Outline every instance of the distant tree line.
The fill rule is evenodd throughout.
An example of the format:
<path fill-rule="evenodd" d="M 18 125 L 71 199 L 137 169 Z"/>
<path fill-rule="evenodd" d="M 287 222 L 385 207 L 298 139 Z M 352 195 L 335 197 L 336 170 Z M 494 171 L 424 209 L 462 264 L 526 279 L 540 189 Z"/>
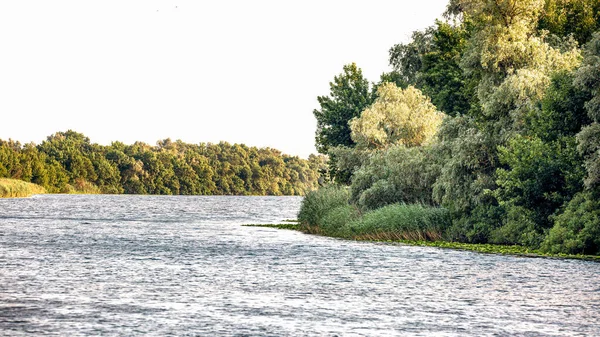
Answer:
<path fill-rule="evenodd" d="M 342 73 L 330 83 L 330 95 L 317 98 L 321 108 L 314 110 L 318 125 L 316 142 L 319 152 L 330 155 L 329 172 L 336 183 L 349 186 L 349 208 L 331 213 L 347 216 L 356 208 L 362 214 L 393 204 L 415 204 L 446 209 L 452 218 L 443 234 L 444 240 L 475 243 L 515 244 L 556 253 L 600 254 L 600 0 L 451 0 L 444 18 L 425 30 L 414 32 L 410 42 L 393 46 L 389 53 L 392 71 L 382 75 L 380 81 L 370 85 L 355 64 L 345 66 Z M 336 220 L 331 216 L 328 221 L 341 224 L 351 220 Z"/>
<path fill-rule="evenodd" d="M 326 159 L 322 156 L 311 155 L 308 160 L 286 155 L 275 149 L 250 147 L 242 144 L 217 143 L 188 144 L 181 141 L 161 140 L 154 146 L 139 142 L 130 145 L 114 142 L 108 146 L 91 143 L 89 138 L 79 133 L 70 130 L 53 134 L 40 144 L 24 144 L 11 140 L 0 140 L 0 177 L 11 178 L 39 184 L 52 193 L 158 194 L 163 195 L 303 195 L 319 186 L 320 172 L 324 170 Z"/>

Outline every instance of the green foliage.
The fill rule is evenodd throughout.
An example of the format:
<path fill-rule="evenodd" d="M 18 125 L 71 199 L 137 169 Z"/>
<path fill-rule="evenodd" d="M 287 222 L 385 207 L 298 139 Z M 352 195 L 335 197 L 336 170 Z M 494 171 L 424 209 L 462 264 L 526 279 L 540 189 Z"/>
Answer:
<path fill-rule="evenodd" d="M 346 204 L 346 205 L 339 206 L 328 211 L 322 219 L 320 227 L 323 233 L 327 233 L 327 235 L 336 236 L 342 236 L 346 233 L 343 232 L 346 226 L 356 220 L 360 218 L 360 213 L 355 206 Z"/>
<path fill-rule="evenodd" d="M 580 153 L 585 157 L 585 164 L 588 174 L 585 183 L 587 188 L 594 189 L 600 187 L 600 85 L 600 31 L 594 33 L 592 40 L 586 45 L 585 55 L 582 66 L 576 71 L 574 82 L 580 89 L 590 93 L 592 97 L 585 104 L 585 108 L 592 123 L 584 127 L 577 136 Z"/>
<path fill-rule="evenodd" d="M 413 32 L 410 43 L 404 44 L 395 44 L 389 51 L 389 63 L 393 68 L 395 73 L 399 76 L 402 81 L 410 85 L 417 85 L 419 78 L 419 74 L 422 68 L 422 56 L 430 50 L 434 28 L 429 26 L 426 30 Z"/>
<path fill-rule="evenodd" d="M 545 143 L 537 138 L 528 138 L 517 136 L 511 140 L 507 146 L 499 148 L 499 159 L 507 168 L 501 168 L 497 170 L 497 179 L 498 189 L 493 192 L 499 203 L 508 209 L 510 215 L 512 207 L 519 209 L 515 213 L 528 214 L 527 220 L 517 219 L 519 223 L 532 222 L 535 230 L 541 235 L 543 229 L 551 227 L 549 216 L 555 213 L 565 202 L 570 200 L 574 194 L 581 190 L 584 173 L 580 164 L 581 159 L 577 152 L 574 139 L 569 138 L 562 142 Z M 524 243 L 520 241 L 507 243 Z"/>
<path fill-rule="evenodd" d="M 58 132 L 39 145 L 29 144 L 23 146 L 17 142 L 0 140 L 0 177 L 9 177 L 37 183 L 46 188 L 49 192 L 80 193 L 174 194 L 195 195 L 229 194 L 244 195 L 303 195 L 319 186 L 320 174 L 326 165 L 324 156 L 312 156 L 307 160 L 285 155 L 274 149 L 249 147 L 237 144 L 232 145 L 224 142 L 217 144 L 188 144 L 168 139 L 157 142 L 157 147 L 139 142 L 129 146 L 116 141 L 109 146 L 94 144 L 82 134 L 70 130 L 66 132 Z"/>
<path fill-rule="evenodd" d="M 442 239 L 467 243 L 517 245 L 554 253 L 598 253 L 600 236 L 597 199 L 600 194 L 600 31 L 599 2 L 595 0 L 451 0 L 446 15 L 449 20 L 414 33 L 409 43 L 396 45 L 389 50 L 392 72 L 382 75 L 374 104 L 351 122 L 352 138 L 356 145 L 330 151 L 336 170 L 336 181 L 351 182 L 351 203 L 332 207 L 327 219 L 328 226 L 322 233 L 371 240 L 385 239 L 404 240 Z M 415 114 L 406 119 L 413 123 L 419 118 L 418 108 L 400 100 L 401 109 L 395 109 L 391 82 L 406 90 L 417 88 L 441 110 L 450 115 L 442 121 L 434 142 L 411 142 L 405 129 L 407 123 L 389 112 L 402 111 Z M 420 207 L 443 206 L 448 218 L 443 227 L 427 232 L 416 225 L 405 225 L 425 211 L 413 212 L 393 207 Z M 586 42 L 584 53 L 578 47 Z M 368 213 L 356 215 L 356 209 Z"/>
<path fill-rule="evenodd" d="M 354 118 L 350 121 L 351 137 L 358 147 L 363 149 L 384 148 L 391 145 L 401 144 L 408 146 L 417 146 L 429 143 L 433 139 L 444 116 L 431 103 L 428 97 L 424 96 L 421 91 L 411 86 L 405 89 L 398 88 L 394 83 L 384 83 L 378 89 L 377 98 L 370 107 L 366 108 L 359 117 Z"/>
<path fill-rule="evenodd" d="M 428 205 L 436 205 L 432 199 L 432 187 L 440 172 L 440 167 L 436 164 L 434 149 L 427 147 L 418 147 L 408 148 L 401 146 L 395 146 L 382 151 L 374 153 L 370 156 L 368 161 L 354 174 L 351 187 L 351 200 L 363 209 L 370 210 L 394 203 L 416 203 Z"/>
<path fill-rule="evenodd" d="M 600 201 L 597 196 L 589 192 L 583 192 L 576 195 L 568 204 L 564 212 L 556 217 L 554 226 L 549 233 L 542 245 L 543 251 L 551 253 L 590 254 L 600 255 Z"/>
<path fill-rule="evenodd" d="M 461 113 L 465 113 L 478 108 L 478 104 L 476 100 L 475 89 L 477 83 L 475 79 L 467 77 L 463 72 L 459 64 L 461 56 L 466 50 L 467 42 L 471 34 L 472 26 L 467 20 L 459 25 L 452 25 L 448 23 L 437 21 L 429 50 L 422 55 L 422 65 L 417 86 L 427 95 L 431 98 L 433 104 L 441 111 L 451 116 L 455 116 Z"/>
<path fill-rule="evenodd" d="M 577 134 L 583 126 L 590 123 L 590 119 L 587 115 L 584 105 L 591 97 L 589 93 L 578 88 L 573 83 L 574 77 L 572 73 L 568 72 L 559 72 L 552 77 L 552 81 L 541 102 L 541 109 L 534 110 L 528 121 L 529 129 L 528 133 L 536 136 L 545 141 L 554 141 L 563 137 L 571 137 Z"/>
<path fill-rule="evenodd" d="M 446 209 L 415 204 L 410 205 L 400 204 L 393 204 L 366 213 L 359 219 L 353 222 L 349 222 L 344 229 L 346 234 L 356 238 L 367 237 L 374 237 L 386 235 L 396 234 L 398 238 L 417 240 L 437 240 L 441 239 L 443 231 L 450 226 L 451 219 L 449 213 Z"/>
<path fill-rule="evenodd" d="M 546 30 L 551 34 L 558 36 L 568 36 L 572 35 L 581 46 L 586 43 L 591 39 L 593 32 L 600 29 L 600 2 L 596 0 L 545 0 L 544 12 L 538 23 L 538 29 L 542 30 Z"/>
<path fill-rule="evenodd" d="M 495 172 L 498 162 L 497 152 L 498 140 L 491 134 L 481 131 L 473 118 L 466 116 L 458 116 L 453 118 L 447 118 L 442 124 L 439 134 L 440 140 L 437 146 L 439 164 L 442 168 L 440 174 L 433 187 L 433 197 L 436 202 L 449 209 L 453 214 L 469 212 L 479 205 L 489 205 L 493 203 L 493 198 L 484 191 L 495 189 Z"/>
<path fill-rule="evenodd" d="M 343 146 L 340 146 L 330 149 L 329 159 L 330 167 L 330 178 L 337 183 L 342 184 L 349 185 L 351 182 L 352 175 L 368 160 L 369 152 L 360 148 L 352 148 Z"/>
<path fill-rule="evenodd" d="M 433 103 L 438 109 L 451 116 L 466 112 L 472 109 L 477 109 L 477 105 L 475 92 L 476 80 L 465 75 L 459 65 L 460 59 L 466 48 L 472 29 L 471 23 L 467 21 L 454 25 L 438 20 L 435 25 L 427 28 L 423 31 L 417 31 L 413 33 L 411 42 L 407 44 L 397 44 L 389 50 L 389 64 L 395 69 L 392 73 L 394 81 L 388 80 L 403 88 L 410 85 L 422 90 L 424 94 L 430 97 Z"/>
<path fill-rule="evenodd" d="M 315 109 L 313 113 L 317 121 L 316 142 L 317 149 L 320 153 L 327 154 L 330 148 L 338 146 L 348 146 L 352 147 L 354 143 L 350 136 L 350 129 L 348 123 L 352 118 L 360 116 L 361 112 L 372 103 L 373 97 L 369 89 L 369 82 L 363 77 L 361 69 L 354 64 L 343 66 L 343 73 L 334 77 L 334 81 L 330 83 L 330 96 L 320 96 L 317 98 L 320 105 L 320 109 Z"/>
<path fill-rule="evenodd" d="M 301 224 L 309 226 L 315 226 L 319 227 L 323 224 L 322 221 L 327 215 L 331 211 L 339 207 L 348 206 L 349 192 L 347 188 L 334 185 L 330 185 L 308 193 L 303 200 L 301 206 L 298 216 L 298 219 Z"/>

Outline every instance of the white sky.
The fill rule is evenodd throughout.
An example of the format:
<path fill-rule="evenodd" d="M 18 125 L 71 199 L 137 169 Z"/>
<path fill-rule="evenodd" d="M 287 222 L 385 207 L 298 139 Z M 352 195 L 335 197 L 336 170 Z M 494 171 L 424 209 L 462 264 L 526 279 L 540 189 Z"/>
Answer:
<path fill-rule="evenodd" d="M 316 124 L 312 111 L 319 106 L 315 97 L 329 94 L 329 83 L 345 64 L 356 62 L 370 82 L 378 81 L 381 72 L 388 71 L 388 49 L 395 44 L 407 41 L 412 31 L 431 25 L 443 13 L 447 0 L 294 1 L 238 0 L 213 1 L 161 0 L 98 0 L 48 1 L 6 0 L 0 3 L 0 138 L 39 143 L 54 132 L 72 129 L 85 134 L 93 142 L 107 145 L 116 140 L 129 144 L 137 140 L 151 144 L 168 137 L 191 143 L 224 141 L 262 147 L 269 146 L 303 158 L 316 151 L 313 144 Z"/>

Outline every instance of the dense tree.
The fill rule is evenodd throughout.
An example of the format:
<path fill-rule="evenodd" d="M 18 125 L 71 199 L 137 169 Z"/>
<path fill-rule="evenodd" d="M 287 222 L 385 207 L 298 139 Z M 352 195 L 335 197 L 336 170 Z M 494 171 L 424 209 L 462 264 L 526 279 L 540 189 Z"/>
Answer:
<path fill-rule="evenodd" d="M 400 144 L 408 147 L 422 145 L 430 142 L 436 134 L 439 126 L 443 118 L 443 114 L 439 112 L 426 96 L 419 90 L 411 86 L 404 90 L 398 87 L 393 83 L 384 83 L 377 91 L 377 98 L 372 105 L 363 111 L 360 117 L 356 117 L 350 121 L 351 135 L 353 140 L 360 148 L 382 148 L 392 145 Z"/>
<path fill-rule="evenodd" d="M 248 195 L 302 195 L 318 187 L 321 174 L 326 166 L 324 157 L 313 155 L 307 160 L 285 155 L 274 149 L 264 148 L 260 149 L 238 144 L 232 145 L 224 142 L 217 144 L 188 144 L 168 139 L 160 140 L 155 147 L 139 142 L 129 145 L 114 141 L 109 147 L 94 144 L 82 134 L 70 130 L 52 135 L 39 145 L 31 144 L 22 145 L 17 142 L 0 140 L 0 177 L 15 178 L 40 184 L 50 192 L 121 193 L 136 194 L 169 194 L 202 195 L 225 194 Z"/>
<path fill-rule="evenodd" d="M 350 135 L 350 129 L 348 123 L 353 117 L 358 117 L 363 110 L 372 103 L 373 99 L 371 91 L 369 89 L 369 82 L 363 77 L 361 69 L 354 64 L 343 66 L 343 72 L 334 78 L 333 82 L 330 83 L 330 96 L 319 96 L 318 101 L 320 105 L 320 109 L 315 109 L 313 113 L 317 121 L 316 143 L 317 149 L 320 153 L 327 154 L 329 149 L 336 146 L 353 146 L 354 143 Z"/>

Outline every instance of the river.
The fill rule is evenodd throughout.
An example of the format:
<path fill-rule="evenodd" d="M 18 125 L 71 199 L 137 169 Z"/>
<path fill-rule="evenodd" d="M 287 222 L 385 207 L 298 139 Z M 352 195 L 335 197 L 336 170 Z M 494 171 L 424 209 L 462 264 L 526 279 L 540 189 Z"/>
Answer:
<path fill-rule="evenodd" d="M 296 216 L 301 200 L 296 197 L 224 197 L 65 195 L 41 195 L 23 199 L 0 199 L 0 335 L 115 336 L 507 336 L 600 336 L 600 263 L 570 260 L 539 259 L 483 254 L 434 248 L 346 241 L 303 234 L 295 231 L 239 226 L 245 223 L 277 223 Z"/>

